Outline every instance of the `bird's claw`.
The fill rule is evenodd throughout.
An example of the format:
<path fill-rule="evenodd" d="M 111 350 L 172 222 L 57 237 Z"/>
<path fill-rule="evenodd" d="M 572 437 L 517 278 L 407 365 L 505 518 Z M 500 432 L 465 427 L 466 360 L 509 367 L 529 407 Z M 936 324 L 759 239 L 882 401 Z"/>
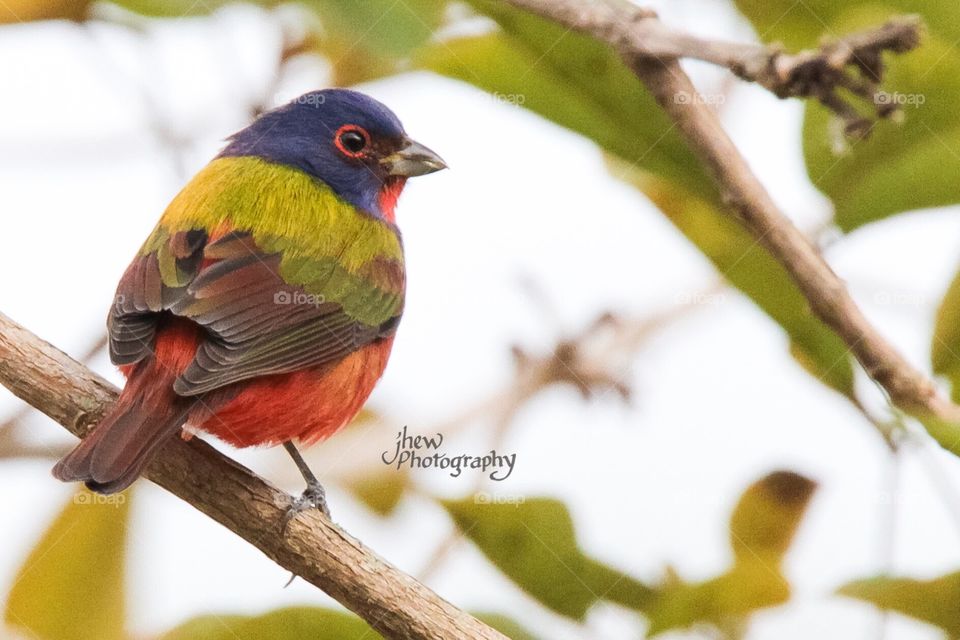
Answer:
<path fill-rule="evenodd" d="M 289 524 L 299 513 L 313 509 L 321 511 L 329 520 L 331 517 L 330 511 L 326 499 L 325 489 L 319 483 L 309 485 L 301 495 L 292 501 L 292 503 L 285 514 L 282 523 L 281 532 L 285 533 Z"/>

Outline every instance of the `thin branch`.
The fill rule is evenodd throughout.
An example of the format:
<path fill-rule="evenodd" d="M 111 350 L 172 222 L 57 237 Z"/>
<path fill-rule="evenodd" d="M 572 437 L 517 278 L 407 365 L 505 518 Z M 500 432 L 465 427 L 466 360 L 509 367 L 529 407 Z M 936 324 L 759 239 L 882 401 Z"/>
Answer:
<path fill-rule="evenodd" d="M 876 118 L 893 118 L 901 111 L 897 101 L 879 89 L 884 70 L 882 58 L 884 52 L 904 53 L 919 46 L 923 29 L 922 21 L 916 16 L 899 17 L 879 27 L 825 42 L 818 48 L 789 55 L 779 46 L 705 39 L 670 27 L 659 21 L 653 11 L 619 0 L 509 0 L 512 4 L 608 43 L 632 60 L 639 58 L 662 60 L 689 58 L 708 62 L 728 69 L 742 79 L 759 84 L 781 98 L 815 98 L 842 119 L 846 134 L 855 137 L 867 136 L 873 124 L 871 119 L 863 116 L 846 95 L 851 94 L 869 104 Z M 697 93 L 686 93 L 674 97 L 695 97 Z"/>
<path fill-rule="evenodd" d="M 841 281 L 810 242 L 779 209 L 721 125 L 718 117 L 704 100 L 678 98 L 700 96 L 675 56 L 694 55 L 695 40 L 680 38 L 680 44 L 664 55 L 671 31 L 661 27 L 654 14 L 626 2 L 590 0 L 508 0 L 511 4 L 603 41 L 615 48 L 655 97 L 702 163 L 709 169 L 727 205 L 756 238 L 785 268 L 806 298 L 813 312 L 841 337 L 869 375 L 885 390 L 893 404 L 921 419 L 942 446 L 960 455 L 960 408 L 942 396 L 932 381 L 903 357 L 868 321 Z M 914 19 L 903 19 L 880 29 L 874 39 L 878 58 L 880 47 L 902 52 L 915 46 L 920 27 Z M 852 44 L 872 41 L 861 33 Z M 879 63 L 865 65 L 880 73 Z M 839 56 L 839 60 L 857 60 L 852 56 Z M 899 45 L 892 48 L 890 38 Z M 651 34 L 660 37 L 650 42 Z"/>
<path fill-rule="evenodd" d="M 0 442 L 2 442 L 4 437 L 12 434 L 19 424 L 28 418 L 32 409 L 29 405 L 24 405 L 0 425 Z M 104 331 L 97 339 L 87 350 L 83 352 L 79 359 L 83 364 L 89 364 L 107 345 L 107 335 Z"/>
<path fill-rule="evenodd" d="M 451 605 L 419 582 L 389 564 L 318 512 L 305 512 L 289 523 L 285 535 L 280 535 L 282 520 L 292 498 L 198 439 L 187 442 L 174 438 L 148 467 L 147 477 L 251 543 L 277 564 L 318 587 L 366 620 L 373 628 L 389 638 L 440 640 L 455 638 L 506 640 L 504 636 Z M 111 384 L 0 313 L 0 382 L 23 400 L 47 414 L 77 436 L 84 436 L 116 398 L 117 391 Z"/>
<path fill-rule="evenodd" d="M 24 422 L 34 410 L 31 406 L 25 404 L 0 425 L 0 459 L 4 460 L 13 459 L 58 459 L 70 451 L 67 447 L 60 445 L 32 444 L 25 441 L 23 432 L 24 428 Z M 87 366 L 106 346 L 107 340 L 105 331 L 80 356 L 79 361 Z"/>

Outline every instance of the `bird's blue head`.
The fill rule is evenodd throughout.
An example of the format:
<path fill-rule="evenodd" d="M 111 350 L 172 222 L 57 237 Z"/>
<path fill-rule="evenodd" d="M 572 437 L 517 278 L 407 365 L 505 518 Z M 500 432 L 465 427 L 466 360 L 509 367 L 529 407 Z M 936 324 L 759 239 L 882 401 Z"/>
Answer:
<path fill-rule="evenodd" d="M 379 102 L 359 92 L 341 89 L 328 89 L 304 94 L 285 105 L 265 113 L 249 126 L 233 135 L 219 157 L 250 156 L 297 168 L 325 182 L 340 197 L 361 210 L 392 221 L 394 204 L 407 178 L 434 172 L 447 166 L 438 155 L 408 137 L 395 114 Z"/>

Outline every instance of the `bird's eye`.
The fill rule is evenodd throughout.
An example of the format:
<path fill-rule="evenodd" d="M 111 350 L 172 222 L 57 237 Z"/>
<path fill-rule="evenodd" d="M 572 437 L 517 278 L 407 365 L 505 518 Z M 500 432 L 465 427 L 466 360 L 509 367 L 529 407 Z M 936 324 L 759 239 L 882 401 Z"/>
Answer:
<path fill-rule="evenodd" d="M 361 127 L 354 125 L 344 125 L 335 133 L 335 143 L 338 149 L 345 155 L 352 157 L 357 157 L 361 156 L 370 144 L 370 137 L 366 130 Z"/>

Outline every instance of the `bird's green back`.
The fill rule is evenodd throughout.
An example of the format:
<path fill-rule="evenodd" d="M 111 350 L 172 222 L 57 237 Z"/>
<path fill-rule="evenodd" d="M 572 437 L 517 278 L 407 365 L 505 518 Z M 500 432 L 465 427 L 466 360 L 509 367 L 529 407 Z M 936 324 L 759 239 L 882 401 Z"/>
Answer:
<path fill-rule="evenodd" d="M 199 172 L 169 205 L 154 232 L 143 246 L 141 253 L 164 252 L 170 237 L 178 232 L 200 229 L 212 235 L 222 230 L 249 232 L 262 252 L 281 255 L 280 275 L 286 283 L 300 286 L 319 299 L 340 304 L 348 315 L 370 326 L 376 326 L 399 314 L 402 309 L 404 286 L 402 241 L 395 226 L 355 208 L 342 200 L 324 183 L 296 169 L 249 157 L 218 158 Z M 177 273 L 164 268 L 161 258 L 161 271 L 166 286 L 176 286 Z"/>

